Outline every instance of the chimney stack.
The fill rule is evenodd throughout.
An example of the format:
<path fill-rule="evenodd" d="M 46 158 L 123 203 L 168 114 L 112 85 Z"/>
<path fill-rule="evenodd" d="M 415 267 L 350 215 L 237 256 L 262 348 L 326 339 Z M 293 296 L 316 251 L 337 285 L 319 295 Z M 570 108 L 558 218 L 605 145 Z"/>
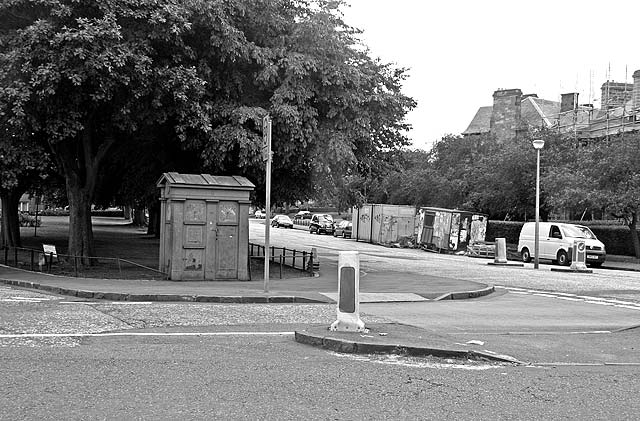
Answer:
<path fill-rule="evenodd" d="M 633 109 L 636 110 L 640 107 L 640 70 L 636 70 L 633 74 L 633 92 L 632 96 L 633 102 Z"/>
<path fill-rule="evenodd" d="M 560 111 L 561 113 L 569 111 L 573 111 L 577 108 L 578 102 L 578 93 L 566 93 L 561 95 L 561 106 Z"/>
<path fill-rule="evenodd" d="M 608 81 L 603 84 L 601 88 L 601 109 L 606 110 L 621 107 L 629 100 L 632 98 L 632 92 L 635 84 L 630 84 L 612 81 Z"/>
<path fill-rule="evenodd" d="M 508 89 L 495 91 L 493 95 L 494 101 L 493 106 L 493 110 L 490 122 L 490 132 L 495 135 L 498 142 L 503 142 L 507 140 L 515 140 L 521 121 L 521 107 L 522 91 L 519 89 Z"/>

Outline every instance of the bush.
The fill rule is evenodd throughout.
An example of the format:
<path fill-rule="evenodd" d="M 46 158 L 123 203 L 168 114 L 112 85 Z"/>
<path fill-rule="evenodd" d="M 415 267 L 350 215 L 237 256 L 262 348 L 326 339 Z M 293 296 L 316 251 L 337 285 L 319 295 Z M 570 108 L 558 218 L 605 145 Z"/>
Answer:
<path fill-rule="evenodd" d="M 635 254 L 630 230 L 628 226 L 601 226 L 590 225 L 589 227 L 594 233 L 600 241 L 604 243 L 608 254 L 634 256 Z"/>
<path fill-rule="evenodd" d="M 493 242 L 497 238 L 505 238 L 508 244 L 517 244 L 518 242 L 520 231 L 525 222 L 507 221 L 499 221 L 489 220 L 487 226 L 485 240 Z"/>
<path fill-rule="evenodd" d="M 38 215 L 47 216 L 69 216 L 69 211 L 61 208 L 58 208 L 54 209 L 49 209 L 41 210 Z"/>
<path fill-rule="evenodd" d="M 577 224 L 588 226 L 605 246 L 607 254 L 631 256 L 635 255 L 630 231 L 628 227 L 623 225 L 607 223 L 599 224 L 599 221 L 581 222 L 569 222 Z M 508 244 L 517 244 L 521 228 L 524 222 L 502 221 L 497 221 L 489 220 L 485 237 L 486 241 L 495 241 L 495 238 L 505 238 Z"/>
<path fill-rule="evenodd" d="M 19 213 L 19 223 L 21 227 L 36 227 L 34 226 L 40 227 L 41 225 L 41 219 L 39 218 L 36 219 L 35 217 L 30 215 L 27 213 L 20 212 L 22 213 Z"/>
<path fill-rule="evenodd" d="M 101 217 L 117 217 L 124 218 L 124 210 L 92 210 L 91 215 Z M 47 216 L 69 216 L 69 210 L 67 209 L 57 208 L 59 209 L 48 209 L 40 211 L 38 215 Z"/>

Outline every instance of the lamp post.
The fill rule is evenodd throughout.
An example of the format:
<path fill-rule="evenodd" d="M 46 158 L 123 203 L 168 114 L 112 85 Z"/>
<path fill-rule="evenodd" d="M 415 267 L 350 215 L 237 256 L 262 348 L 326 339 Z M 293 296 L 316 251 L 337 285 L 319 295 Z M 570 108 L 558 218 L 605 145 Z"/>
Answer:
<path fill-rule="evenodd" d="M 535 225 L 534 265 L 534 269 L 539 269 L 539 221 L 540 217 L 539 213 L 540 207 L 540 200 L 539 196 L 540 190 L 540 151 L 544 146 L 544 140 L 538 139 L 532 142 L 534 148 L 537 152 L 536 180 L 536 182 Z"/>

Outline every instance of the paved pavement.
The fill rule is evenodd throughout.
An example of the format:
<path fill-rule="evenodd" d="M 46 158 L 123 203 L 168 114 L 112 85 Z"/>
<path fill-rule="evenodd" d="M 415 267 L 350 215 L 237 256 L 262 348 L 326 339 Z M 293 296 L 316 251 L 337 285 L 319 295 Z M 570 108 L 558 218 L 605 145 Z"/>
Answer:
<path fill-rule="evenodd" d="M 66 277 L 28 271 L 0 265 L 0 282 L 20 287 L 42 290 L 58 294 L 75 296 L 80 298 L 134 301 L 186 301 L 240 303 L 291 302 L 308 302 L 331 303 L 337 292 L 337 268 L 335 262 L 325 261 L 318 276 L 308 276 L 290 279 L 270 279 L 266 293 L 264 280 L 241 281 L 164 281 L 99 279 Z M 362 273 L 360 281 L 360 290 L 363 296 L 363 302 L 414 301 L 471 298 L 493 293 L 493 286 L 481 283 L 437 276 L 428 276 L 390 271 L 386 272 Z"/>

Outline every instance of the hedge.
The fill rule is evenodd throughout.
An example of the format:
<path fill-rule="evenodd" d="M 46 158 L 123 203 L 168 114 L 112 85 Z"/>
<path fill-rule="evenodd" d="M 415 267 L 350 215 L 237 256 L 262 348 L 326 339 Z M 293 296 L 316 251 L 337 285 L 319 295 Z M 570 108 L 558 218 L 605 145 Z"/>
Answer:
<path fill-rule="evenodd" d="M 579 222 L 579 224 L 588 226 L 605 246 L 606 250 L 608 254 L 617 255 L 633 256 L 635 255 L 629 227 L 622 225 L 603 224 L 595 222 Z M 503 221 L 499 221 L 489 220 L 485 237 L 486 241 L 495 241 L 495 238 L 505 238 L 508 244 L 517 244 L 521 228 L 525 222 Z"/>
<path fill-rule="evenodd" d="M 91 213 L 92 216 L 101 217 L 117 217 L 124 218 L 124 210 L 92 210 Z M 43 210 L 38 213 L 39 216 L 69 216 L 69 210 L 53 209 L 46 209 L 48 210 Z M 35 215 L 34 211 L 29 213 L 32 215 Z"/>

